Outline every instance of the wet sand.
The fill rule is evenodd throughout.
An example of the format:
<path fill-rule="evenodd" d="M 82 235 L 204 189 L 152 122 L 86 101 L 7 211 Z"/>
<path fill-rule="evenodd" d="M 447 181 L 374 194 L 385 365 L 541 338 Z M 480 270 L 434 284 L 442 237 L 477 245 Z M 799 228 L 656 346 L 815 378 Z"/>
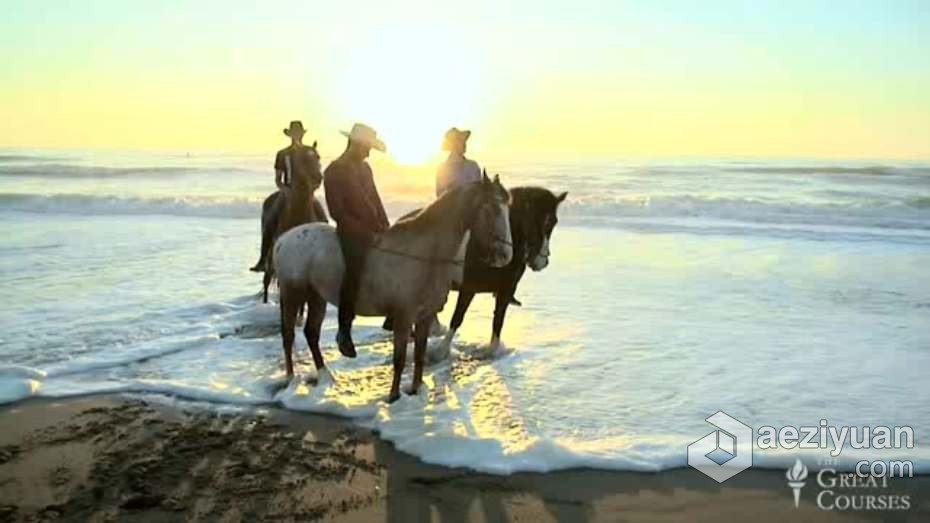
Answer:
<path fill-rule="evenodd" d="M 810 489 L 796 510 L 782 471 L 748 470 L 721 486 L 692 469 L 647 473 L 578 470 L 541 474 L 519 474 L 503 477 L 427 465 L 341 419 L 272 409 L 219 414 L 192 406 L 179 407 L 119 396 L 93 396 L 62 400 L 35 399 L 0 409 L 0 521 L 245 521 L 268 520 L 492 522 L 501 521 L 773 521 L 930 520 L 930 510 L 920 502 L 930 494 L 930 478 L 919 476 L 895 487 L 910 493 L 913 507 L 905 513 L 824 512 L 816 506 Z"/>

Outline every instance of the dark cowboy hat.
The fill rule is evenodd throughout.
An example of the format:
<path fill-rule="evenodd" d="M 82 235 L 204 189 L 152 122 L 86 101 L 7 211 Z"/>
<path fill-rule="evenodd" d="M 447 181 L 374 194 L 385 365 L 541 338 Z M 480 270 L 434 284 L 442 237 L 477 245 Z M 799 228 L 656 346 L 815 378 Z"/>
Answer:
<path fill-rule="evenodd" d="M 471 134 L 471 130 L 460 130 L 454 126 L 446 132 L 443 139 L 442 148 L 444 150 L 450 150 L 452 144 L 463 142 L 467 141 Z"/>
<path fill-rule="evenodd" d="M 301 121 L 296 119 L 295 121 L 291 121 L 288 128 L 283 129 L 283 133 L 290 138 L 292 132 L 297 128 L 301 133 L 305 133 L 306 131 Z"/>

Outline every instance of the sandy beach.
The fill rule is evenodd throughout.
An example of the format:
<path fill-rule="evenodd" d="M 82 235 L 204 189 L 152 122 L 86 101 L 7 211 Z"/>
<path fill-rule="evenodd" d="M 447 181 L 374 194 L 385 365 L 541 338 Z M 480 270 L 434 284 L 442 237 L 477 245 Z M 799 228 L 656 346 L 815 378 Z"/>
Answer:
<path fill-rule="evenodd" d="M 811 495 L 795 510 L 781 472 L 750 470 L 720 486 L 693 470 L 680 469 L 656 473 L 641 473 L 576 470 L 545 474 L 487 475 L 428 465 L 398 451 L 372 434 L 337 418 L 275 410 L 259 410 L 221 414 L 193 405 L 185 408 L 118 396 L 91 396 L 64 400 L 34 399 L 0 410 L 0 521 L 251 521 L 255 520 L 396 521 L 723 521 L 753 519 L 759 521 L 824 521 L 900 517 L 896 514 L 837 513 L 818 510 Z M 905 485 L 916 502 L 905 519 L 922 520 L 930 514 L 920 503 L 920 492 L 927 492 L 930 479 L 919 476 Z"/>

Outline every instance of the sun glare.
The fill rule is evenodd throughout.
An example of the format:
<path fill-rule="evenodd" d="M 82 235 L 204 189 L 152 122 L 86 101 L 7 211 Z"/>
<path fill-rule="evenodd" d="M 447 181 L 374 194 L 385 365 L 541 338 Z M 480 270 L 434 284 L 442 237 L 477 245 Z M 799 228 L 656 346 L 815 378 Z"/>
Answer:
<path fill-rule="evenodd" d="M 376 128 L 387 144 L 388 152 L 397 162 L 410 165 L 423 163 L 439 151 L 442 135 L 451 126 L 474 126 L 480 113 L 482 66 L 479 55 L 466 39 L 435 30 L 414 27 L 387 33 L 374 33 L 367 41 L 357 42 L 339 75 L 332 84 L 337 89 L 332 95 L 347 121 L 362 121 Z"/>

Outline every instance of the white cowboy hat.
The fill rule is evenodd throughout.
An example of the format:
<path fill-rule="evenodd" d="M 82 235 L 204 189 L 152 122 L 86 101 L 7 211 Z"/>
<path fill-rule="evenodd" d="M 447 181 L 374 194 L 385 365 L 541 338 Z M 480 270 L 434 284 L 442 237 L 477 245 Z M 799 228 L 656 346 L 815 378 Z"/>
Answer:
<path fill-rule="evenodd" d="M 364 144 L 379 151 L 384 152 L 386 151 L 386 147 L 383 141 L 378 139 L 376 131 L 370 127 L 360 123 L 355 123 L 350 132 L 339 131 L 351 141 L 353 141 Z"/>

